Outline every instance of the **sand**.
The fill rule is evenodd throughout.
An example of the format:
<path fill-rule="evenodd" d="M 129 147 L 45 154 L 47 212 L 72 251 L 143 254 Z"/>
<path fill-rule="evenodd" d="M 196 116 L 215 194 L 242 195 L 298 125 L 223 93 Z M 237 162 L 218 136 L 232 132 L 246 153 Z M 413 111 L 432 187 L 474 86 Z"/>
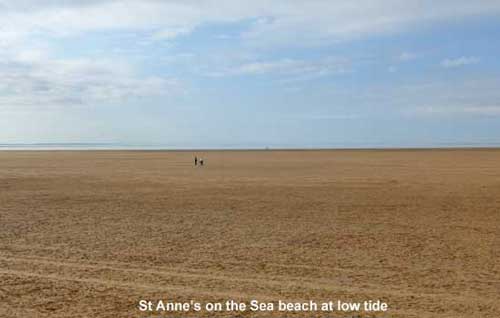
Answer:
<path fill-rule="evenodd" d="M 193 152 L 128 151 L 64 151 L 0 152 L 0 317 L 227 317 L 255 316 L 352 317 L 353 313 L 254 313 L 143 313 L 138 310 L 138 300 L 218 302 L 233 299 L 241 301 L 325 301 L 330 300 L 359 301 L 380 299 L 390 305 L 387 313 L 360 313 L 361 317 L 500 317 L 500 150 L 477 149 L 473 150 L 297 151 L 216 151 L 196 154 L 205 159 L 206 167 L 193 167 Z"/>

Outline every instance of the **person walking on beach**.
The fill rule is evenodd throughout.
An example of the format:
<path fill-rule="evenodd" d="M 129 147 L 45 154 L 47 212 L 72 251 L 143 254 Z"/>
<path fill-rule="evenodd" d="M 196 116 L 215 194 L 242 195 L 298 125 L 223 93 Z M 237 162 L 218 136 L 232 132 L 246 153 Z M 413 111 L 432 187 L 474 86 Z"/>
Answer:
<path fill-rule="evenodd" d="M 204 161 L 201 157 L 199 161 L 200 162 L 200 166 L 203 166 L 204 165 Z"/>
<path fill-rule="evenodd" d="M 195 156 L 194 160 L 194 164 L 196 167 L 198 163 L 198 159 L 197 156 Z"/>

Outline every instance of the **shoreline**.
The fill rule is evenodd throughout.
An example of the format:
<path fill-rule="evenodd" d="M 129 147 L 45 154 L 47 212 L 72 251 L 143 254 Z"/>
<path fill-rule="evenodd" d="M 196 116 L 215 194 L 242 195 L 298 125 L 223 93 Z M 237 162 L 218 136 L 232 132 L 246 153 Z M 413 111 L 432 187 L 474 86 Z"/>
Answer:
<path fill-rule="evenodd" d="M 316 148 L 269 148 L 265 149 L 261 148 L 180 148 L 119 148 L 86 148 L 70 147 L 66 148 L 34 147 L 4 148 L 0 147 L 0 152 L 310 152 L 331 151 L 335 152 L 356 151 L 432 151 L 482 151 L 486 150 L 493 151 L 500 150 L 500 146 L 445 146 L 441 147 L 367 147 L 351 148 L 347 147 L 341 148 L 324 148 L 320 147 Z"/>

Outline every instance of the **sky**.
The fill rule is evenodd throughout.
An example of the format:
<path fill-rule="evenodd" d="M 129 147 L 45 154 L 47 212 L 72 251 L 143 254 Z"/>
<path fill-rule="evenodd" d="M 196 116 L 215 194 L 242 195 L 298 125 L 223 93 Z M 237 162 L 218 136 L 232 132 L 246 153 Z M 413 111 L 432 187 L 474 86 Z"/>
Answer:
<path fill-rule="evenodd" d="M 213 0 L 138 0 L 134 1 L 78 0 L 0 0 L 0 144 L 41 143 L 115 143 L 131 145 L 160 145 L 183 148 L 282 147 L 403 147 L 500 144 L 500 0 L 411 0 L 307 1 L 285 0 L 263 1 Z"/>

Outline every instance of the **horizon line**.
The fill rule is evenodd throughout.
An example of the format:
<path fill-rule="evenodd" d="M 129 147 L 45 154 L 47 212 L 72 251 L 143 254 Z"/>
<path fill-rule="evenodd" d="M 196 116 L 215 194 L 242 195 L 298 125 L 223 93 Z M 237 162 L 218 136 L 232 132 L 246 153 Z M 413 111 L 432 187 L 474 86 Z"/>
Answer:
<path fill-rule="evenodd" d="M 454 143 L 445 143 L 405 145 L 372 144 L 354 145 L 350 146 L 346 145 L 331 146 L 286 146 L 282 145 L 272 146 L 238 146 L 188 147 L 161 145 L 155 145 L 116 143 L 108 142 L 98 143 L 76 142 L 74 143 L 0 143 L 0 151 L 187 151 L 288 151 L 305 151 L 338 150 L 436 150 L 440 149 L 444 150 L 477 149 L 500 149 L 500 142 Z"/>

